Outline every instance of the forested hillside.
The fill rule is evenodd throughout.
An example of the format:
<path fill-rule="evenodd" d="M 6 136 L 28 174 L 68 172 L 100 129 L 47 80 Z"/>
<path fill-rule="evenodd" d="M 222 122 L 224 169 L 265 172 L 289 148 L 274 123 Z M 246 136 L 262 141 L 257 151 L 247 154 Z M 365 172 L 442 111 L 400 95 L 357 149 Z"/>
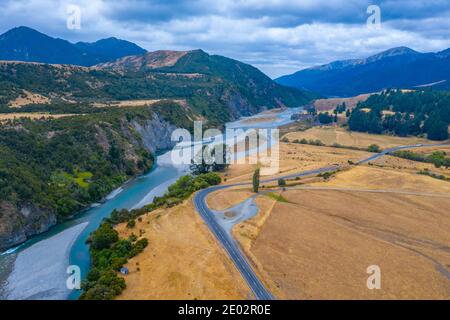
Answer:
<path fill-rule="evenodd" d="M 67 65 L 54 65 L 18 62 L 0 62 L 0 113 L 44 112 L 57 115 L 64 114 L 71 116 L 50 120 L 0 120 L 0 250 L 26 240 L 31 235 L 45 231 L 59 220 L 69 217 L 88 205 L 98 200 L 130 178 L 147 170 L 153 165 L 153 152 L 171 147 L 170 134 L 177 127 L 191 129 L 195 120 L 203 120 L 206 126 L 221 126 L 228 121 L 264 110 L 279 107 L 296 107 L 307 103 L 313 98 L 312 94 L 279 85 L 255 68 L 231 59 L 218 56 L 211 56 L 200 50 L 188 52 L 174 52 L 166 51 L 130 57 L 90 68 Z M 127 102 L 125 107 L 116 106 L 116 102 Z M 23 102 L 31 97 L 40 101 Z M 137 106 L 140 100 L 144 105 Z"/>
<path fill-rule="evenodd" d="M 147 99 L 185 99 L 195 112 L 217 125 L 244 115 L 250 115 L 262 110 L 280 107 L 295 107 L 308 103 L 314 96 L 310 93 L 278 85 L 256 68 L 231 59 L 218 56 L 211 56 L 200 50 L 188 52 L 172 66 L 159 68 L 141 68 L 137 70 L 133 68 L 116 68 L 122 61 L 92 68 L 69 66 L 58 66 L 42 64 L 5 62 L 0 62 L 0 110 L 7 113 L 11 101 L 21 96 L 25 90 L 32 93 L 41 95 L 50 100 L 51 104 L 72 102 L 87 103 Z M 129 57 L 134 60 L 144 59 L 144 55 Z"/>
<path fill-rule="evenodd" d="M 298 88 L 314 91 L 329 97 L 349 97 L 361 94 L 378 92 L 390 88 L 405 88 L 416 89 L 422 87 L 432 87 L 438 89 L 450 89 L 450 57 L 448 49 L 440 52 L 421 53 L 406 47 L 397 47 L 374 55 L 364 59 L 356 59 L 336 61 L 331 63 L 301 70 L 293 74 L 275 79 L 278 83 Z"/>
<path fill-rule="evenodd" d="M 174 102 L 161 102 L 149 108 L 110 109 L 100 113 L 73 116 L 59 119 L 34 121 L 25 119 L 5 121 L 0 127 L 0 250 L 21 242 L 31 235 L 44 231 L 57 222 L 73 215 L 90 204 L 98 201 L 129 179 L 150 169 L 153 164 L 153 154 L 156 150 L 168 148 L 172 145 L 170 138 L 173 128 L 191 125 L 190 114 Z"/>
<path fill-rule="evenodd" d="M 450 92 L 426 91 L 419 91 L 403 92 L 399 90 L 389 90 L 380 94 L 372 95 L 363 103 L 359 103 L 352 113 L 349 119 L 349 128 L 352 130 L 373 133 L 389 133 L 401 136 L 414 135 L 426 135 L 428 139 L 437 140 L 445 140 L 449 138 L 448 129 L 450 122 Z"/>

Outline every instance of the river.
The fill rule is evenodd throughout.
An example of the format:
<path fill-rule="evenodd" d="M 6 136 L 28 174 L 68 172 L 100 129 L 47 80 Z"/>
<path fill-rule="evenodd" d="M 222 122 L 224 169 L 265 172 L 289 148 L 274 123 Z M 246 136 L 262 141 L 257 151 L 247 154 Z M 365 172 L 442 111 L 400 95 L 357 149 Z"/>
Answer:
<path fill-rule="evenodd" d="M 33 238 L 16 248 L 11 249 L 0 255 L 0 299 L 43 299 L 48 300 L 77 299 L 80 293 L 78 290 L 68 291 L 66 281 L 69 276 L 66 272 L 68 265 L 75 265 L 80 267 L 82 278 L 87 274 L 90 264 L 89 250 L 86 241 L 90 233 L 97 229 L 103 219 L 109 216 L 114 209 L 135 209 L 152 202 L 154 197 L 163 195 L 167 190 L 168 186 L 181 176 L 188 173 L 188 165 L 176 166 L 171 163 L 170 151 L 156 157 L 155 167 L 148 173 L 133 180 L 111 193 L 103 203 L 94 205 L 89 209 L 80 214 L 76 218 L 53 227 L 51 230 Z M 227 124 L 227 128 L 261 128 L 276 127 L 290 122 L 290 115 L 299 109 L 289 109 L 278 113 L 263 113 Z"/>

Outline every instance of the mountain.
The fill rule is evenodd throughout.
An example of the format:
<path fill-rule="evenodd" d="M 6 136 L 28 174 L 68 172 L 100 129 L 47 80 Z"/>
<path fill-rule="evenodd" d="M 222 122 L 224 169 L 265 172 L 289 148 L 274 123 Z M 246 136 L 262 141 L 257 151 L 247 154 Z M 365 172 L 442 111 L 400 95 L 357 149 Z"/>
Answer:
<path fill-rule="evenodd" d="M 91 104 L 101 102 L 105 103 L 121 100 L 170 99 L 185 100 L 198 115 L 218 125 L 245 115 L 251 115 L 262 110 L 280 107 L 295 107 L 308 103 L 314 96 L 308 92 L 283 86 L 276 83 L 256 68 L 238 61 L 224 57 L 208 54 L 200 49 L 192 51 L 160 51 L 122 58 L 115 61 L 101 64 L 89 68 L 68 65 L 58 66 L 43 64 L 16 62 L 0 62 L 0 110 L 7 110 L 12 101 L 20 97 L 25 93 L 39 95 L 42 101 L 50 101 L 50 106 L 42 107 L 51 108 L 53 104 L 67 104 L 68 100 L 78 103 Z"/>
<path fill-rule="evenodd" d="M 104 39 L 93 43 L 89 43 L 81 42 L 74 44 L 62 39 L 53 38 L 28 27 L 18 27 L 8 31 L 0 36 L 0 60 L 13 61 L 38 62 L 56 64 L 70 64 L 84 66 L 91 66 L 103 62 L 113 60 L 125 56 L 145 53 L 145 50 L 130 42 L 113 38 Z"/>
<path fill-rule="evenodd" d="M 309 93 L 277 84 L 257 69 L 251 66 L 229 58 L 208 54 L 201 50 L 188 51 L 160 51 L 122 58 L 115 61 L 90 67 L 9 61 L 0 61 L 0 112 L 46 112 L 70 115 L 59 119 L 32 121 L 26 120 L 6 121 L 0 128 L 0 251 L 21 243 L 31 236 L 43 232 L 59 221 L 63 221 L 93 202 L 97 202 L 125 181 L 150 169 L 155 152 L 169 148 L 173 143 L 170 139 L 173 128 L 193 129 L 193 120 L 202 120 L 206 127 L 217 127 L 242 115 L 251 115 L 262 110 L 280 107 L 294 107 L 309 103 L 314 96 Z M 40 102 L 10 108 L 11 101 L 24 100 L 25 94 L 40 98 Z M 127 108 L 115 106 L 118 101 L 126 101 Z M 145 101 L 148 105 L 138 104 L 132 105 L 136 100 Z"/>
<path fill-rule="evenodd" d="M 284 76 L 275 80 L 277 83 L 297 88 L 311 90 L 327 96 L 353 96 L 364 93 L 375 92 L 389 88 L 410 88 L 428 86 L 434 86 L 442 88 L 450 88 L 450 49 L 435 53 L 420 53 L 406 47 L 397 47 L 364 59 L 359 59 L 336 61 L 331 63 L 302 70 L 290 75 Z"/>
<path fill-rule="evenodd" d="M 76 43 L 75 46 L 81 51 L 91 55 L 97 57 L 96 64 L 107 61 L 115 60 L 125 56 L 144 54 L 147 51 L 133 43 L 123 40 L 112 37 L 110 38 L 104 39 L 97 41 L 93 43 L 81 42 Z"/>

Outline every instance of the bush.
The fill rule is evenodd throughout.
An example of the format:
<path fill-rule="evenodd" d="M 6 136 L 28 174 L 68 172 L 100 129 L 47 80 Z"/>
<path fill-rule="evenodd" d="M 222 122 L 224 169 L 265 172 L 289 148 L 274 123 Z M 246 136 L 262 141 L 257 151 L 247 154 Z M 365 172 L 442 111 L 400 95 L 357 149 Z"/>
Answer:
<path fill-rule="evenodd" d="M 114 243 L 118 241 L 119 238 L 118 233 L 109 223 L 104 223 L 93 233 L 88 240 L 88 242 L 94 250 L 100 250 L 108 248 Z"/>
<path fill-rule="evenodd" d="M 142 215 L 159 207 L 176 205 L 200 189 L 221 183 L 221 177 L 214 173 L 206 173 L 194 177 L 189 175 L 181 177 L 173 184 L 169 187 L 167 192 L 164 196 L 155 198 L 152 204 L 143 208 L 129 211 L 127 210 L 114 210 L 109 218 L 95 231 L 90 235 L 89 242 L 91 245 L 90 250 L 93 266 L 88 274 L 87 279 L 83 284 L 83 293 L 79 299 L 94 300 L 107 300 L 112 299 L 119 294 L 125 287 L 125 281 L 115 273 L 125 265 L 130 258 L 135 256 L 142 252 L 148 245 L 148 240 L 144 238 L 138 240 L 137 236 L 133 234 L 126 240 L 119 240 L 118 234 L 111 225 L 126 222 L 128 228 L 134 228 L 136 224 L 135 219 Z"/>
<path fill-rule="evenodd" d="M 285 187 L 286 185 L 286 181 L 283 179 L 279 179 L 278 182 L 278 186 L 281 187 Z"/>
<path fill-rule="evenodd" d="M 129 220 L 127 224 L 127 228 L 131 229 L 135 227 L 136 225 L 136 224 L 135 220 L 131 219 L 132 220 Z"/>
<path fill-rule="evenodd" d="M 260 168 L 256 169 L 253 175 L 252 183 L 253 187 L 253 192 L 258 193 L 260 184 Z"/>
<path fill-rule="evenodd" d="M 144 250 L 148 245 L 148 240 L 144 238 L 139 240 L 135 235 L 130 236 L 128 240 L 119 240 L 117 231 L 114 230 L 111 224 L 104 222 L 99 228 L 91 234 L 90 239 L 91 246 L 90 251 L 92 259 L 92 267 L 82 285 L 83 292 L 79 299 L 92 300 L 109 300 L 120 294 L 125 287 L 125 280 L 116 274 L 128 261 L 128 259 L 135 256 Z"/>
<path fill-rule="evenodd" d="M 375 144 L 373 144 L 371 145 L 367 148 L 368 153 L 369 152 L 377 153 L 381 152 L 381 150 L 379 146 Z"/>

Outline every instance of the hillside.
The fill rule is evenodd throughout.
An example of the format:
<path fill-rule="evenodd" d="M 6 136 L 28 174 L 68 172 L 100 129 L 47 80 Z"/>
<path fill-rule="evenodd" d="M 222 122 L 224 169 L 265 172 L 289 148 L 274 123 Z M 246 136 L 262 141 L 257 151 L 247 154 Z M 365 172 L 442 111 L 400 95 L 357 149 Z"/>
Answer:
<path fill-rule="evenodd" d="M 55 104 L 81 103 L 90 104 L 101 102 L 153 99 L 184 99 L 196 113 L 212 123 L 218 125 L 243 115 L 250 115 L 262 110 L 280 107 L 296 107 L 307 103 L 314 97 L 310 93 L 278 85 L 256 68 L 234 60 L 218 56 L 212 56 L 200 50 L 186 52 L 167 51 L 123 58 L 111 63 L 101 64 L 91 68 L 16 62 L 0 62 L 0 111 L 11 112 L 11 102 L 24 95 L 24 91 L 38 95 L 50 101 L 44 108 L 50 111 Z"/>
<path fill-rule="evenodd" d="M 400 90 L 388 90 L 378 94 L 371 95 L 365 102 L 359 102 L 350 115 L 348 122 L 349 128 L 354 131 L 366 132 L 379 134 L 382 133 L 394 134 L 400 136 L 407 136 L 409 135 L 420 136 L 426 135 L 428 139 L 435 140 L 445 140 L 449 138 L 448 128 L 450 124 L 450 93 L 438 91 L 418 91 L 404 92 Z"/>
<path fill-rule="evenodd" d="M 68 41 L 51 37 L 27 27 L 18 27 L 8 31 L 0 36 L 0 60 L 13 61 L 38 62 L 56 64 L 68 64 L 84 66 L 91 66 L 99 63 L 117 59 L 123 56 L 141 54 L 147 51 L 130 42 L 113 38 L 103 39 L 93 43 L 80 42 L 73 44 Z"/>
<path fill-rule="evenodd" d="M 45 231 L 58 222 L 69 218 L 92 203 L 97 202 L 126 181 L 150 169 L 153 164 L 153 155 L 159 150 L 169 149 L 172 145 L 170 135 L 175 128 L 189 125 L 191 115 L 181 106 L 171 102 L 159 102 L 149 108 L 110 109 L 97 113 L 36 121 L 27 119 L 11 120 L 0 124 L 0 251 L 24 241 L 31 236 Z"/>
<path fill-rule="evenodd" d="M 436 53 L 421 53 L 405 47 L 391 49 L 364 59 L 337 61 L 324 65 L 306 69 L 276 79 L 277 83 L 302 89 L 311 90 L 330 97 L 335 96 L 343 97 L 378 91 L 390 88 L 412 88 L 422 86 L 432 86 L 438 88 L 450 88 L 450 60 L 449 49 Z"/>
<path fill-rule="evenodd" d="M 162 51 L 123 58 L 113 62 L 89 67 L 22 62 L 0 62 L 0 112 L 10 114 L 33 114 L 35 119 L 3 120 L 0 125 L 0 250 L 13 246 L 69 217 L 90 204 L 99 200 L 128 179 L 144 172 L 152 166 L 155 152 L 171 147 L 170 134 L 177 127 L 192 129 L 193 120 L 201 119 L 209 126 L 221 126 L 227 121 L 268 109 L 280 107 L 296 107 L 307 103 L 313 98 L 311 94 L 277 84 L 254 67 L 223 57 L 210 55 L 200 50 L 185 52 Z M 54 115 L 56 119 L 36 119 L 37 112 L 46 112 Z"/>

